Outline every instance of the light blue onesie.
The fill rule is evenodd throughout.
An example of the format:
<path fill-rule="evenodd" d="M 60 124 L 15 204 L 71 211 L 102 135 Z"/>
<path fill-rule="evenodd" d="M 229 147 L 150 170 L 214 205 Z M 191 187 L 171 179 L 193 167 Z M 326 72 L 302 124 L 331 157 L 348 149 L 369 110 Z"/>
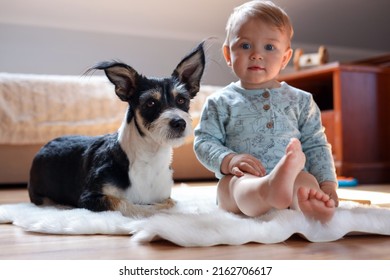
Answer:
<path fill-rule="evenodd" d="M 195 130 L 194 150 L 199 160 L 205 167 L 214 172 L 217 178 L 222 178 L 223 174 L 220 171 L 221 162 L 228 153 L 245 153 L 253 155 L 261 161 L 269 174 L 285 153 L 285 149 L 291 138 L 298 138 L 301 142 L 306 158 L 305 170 L 315 176 L 319 183 L 327 180 L 337 182 L 331 148 L 327 141 L 321 121 L 319 109 L 310 93 L 300 90 L 282 82 L 281 87 L 273 89 L 245 90 L 235 83 L 231 84 L 219 91 L 209 96 L 204 106 L 199 124 Z"/>

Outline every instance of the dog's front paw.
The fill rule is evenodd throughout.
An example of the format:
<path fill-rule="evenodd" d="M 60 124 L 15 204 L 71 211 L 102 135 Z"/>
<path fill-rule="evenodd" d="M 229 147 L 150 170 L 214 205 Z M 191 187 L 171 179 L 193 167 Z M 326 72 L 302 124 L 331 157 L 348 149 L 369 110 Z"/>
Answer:
<path fill-rule="evenodd" d="M 169 198 L 160 203 L 155 204 L 154 206 L 155 206 L 157 210 L 169 209 L 173 207 L 177 203 L 171 198 Z"/>

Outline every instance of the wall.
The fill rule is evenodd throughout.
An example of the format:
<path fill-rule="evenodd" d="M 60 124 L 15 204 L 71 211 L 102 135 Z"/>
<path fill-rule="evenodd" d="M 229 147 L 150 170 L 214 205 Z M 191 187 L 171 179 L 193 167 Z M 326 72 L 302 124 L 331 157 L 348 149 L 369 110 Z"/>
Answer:
<path fill-rule="evenodd" d="M 8 24 L 0 24 L 0 72 L 48 74 L 80 75 L 89 67 L 99 61 L 116 59 L 127 63 L 141 73 L 152 76 L 165 76 L 170 75 L 183 56 L 205 38 L 201 38 L 197 41 L 156 38 L 117 34 L 70 30 Z M 220 49 L 221 40 L 212 40 L 208 45 L 207 52 L 209 60 L 203 80 L 203 84 L 220 85 L 228 83 L 234 78 L 222 57 Z"/>
<path fill-rule="evenodd" d="M 216 35 L 217 39 L 208 48 L 208 65 L 203 80 L 203 84 L 224 85 L 236 79 L 227 67 L 221 54 L 221 45 L 225 35 L 224 27 L 227 19 L 233 9 L 247 0 L 163 0 L 113 0 L 107 1 L 97 0 L 0 0 L 0 72 L 82 75 L 85 69 L 101 60 L 116 59 L 126 62 L 145 75 L 160 76 L 168 76 L 183 56 L 205 38 Z M 390 7 L 389 0 L 376 0 L 375 4 L 362 0 L 330 0 L 326 1 L 288 0 L 273 0 L 288 12 L 294 25 L 295 33 L 292 44 L 293 48 L 303 48 L 305 52 L 316 52 L 322 43 L 328 48 L 331 61 L 350 61 L 375 56 L 389 51 L 390 41 L 386 36 L 390 22 L 387 14 Z"/>

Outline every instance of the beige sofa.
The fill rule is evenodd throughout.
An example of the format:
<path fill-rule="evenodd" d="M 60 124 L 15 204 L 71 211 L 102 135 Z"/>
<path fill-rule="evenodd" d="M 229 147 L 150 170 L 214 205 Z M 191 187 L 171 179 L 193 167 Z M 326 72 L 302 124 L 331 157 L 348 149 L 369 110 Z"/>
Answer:
<path fill-rule="evenodd" d="M 98 135 L 114 132 L 119 128 L 125 113 L 127 104 L 120 101 L 114 93 L 113 87 L 105 77 L 99 76 L 86 77 L 70 76 L 35 75 L 0 73 L 0 184 L 26 183 L 28 179 L 30 166 L 34 156 L 41 146 L 56 137 L 69 134 Z M 183 146 L 174 149 L 172 167 L 174 171 L 174 177 L 175 181 L 206 180 L 214 179 L 214 174 L 203 167 L 196 158 L 193 151 L 193 137 L 189 137 Z M 212 86 L 202 86 L 200 91 L 191 104 L 191 113 L 194 126 L 198 122 L 200 111 L 207 96 L 220 88 Z"/>

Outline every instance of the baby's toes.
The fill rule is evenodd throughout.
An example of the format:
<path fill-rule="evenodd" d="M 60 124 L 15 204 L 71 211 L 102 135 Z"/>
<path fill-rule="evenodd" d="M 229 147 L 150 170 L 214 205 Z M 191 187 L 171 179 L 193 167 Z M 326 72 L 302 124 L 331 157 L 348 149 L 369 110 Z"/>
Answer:
<path fill-rule="evenodd" d="M 336 206 L 334 200 L 330 199 L 326 201 L 324 201 L 326 206 L 330 208 L 334 208 Z"/>

